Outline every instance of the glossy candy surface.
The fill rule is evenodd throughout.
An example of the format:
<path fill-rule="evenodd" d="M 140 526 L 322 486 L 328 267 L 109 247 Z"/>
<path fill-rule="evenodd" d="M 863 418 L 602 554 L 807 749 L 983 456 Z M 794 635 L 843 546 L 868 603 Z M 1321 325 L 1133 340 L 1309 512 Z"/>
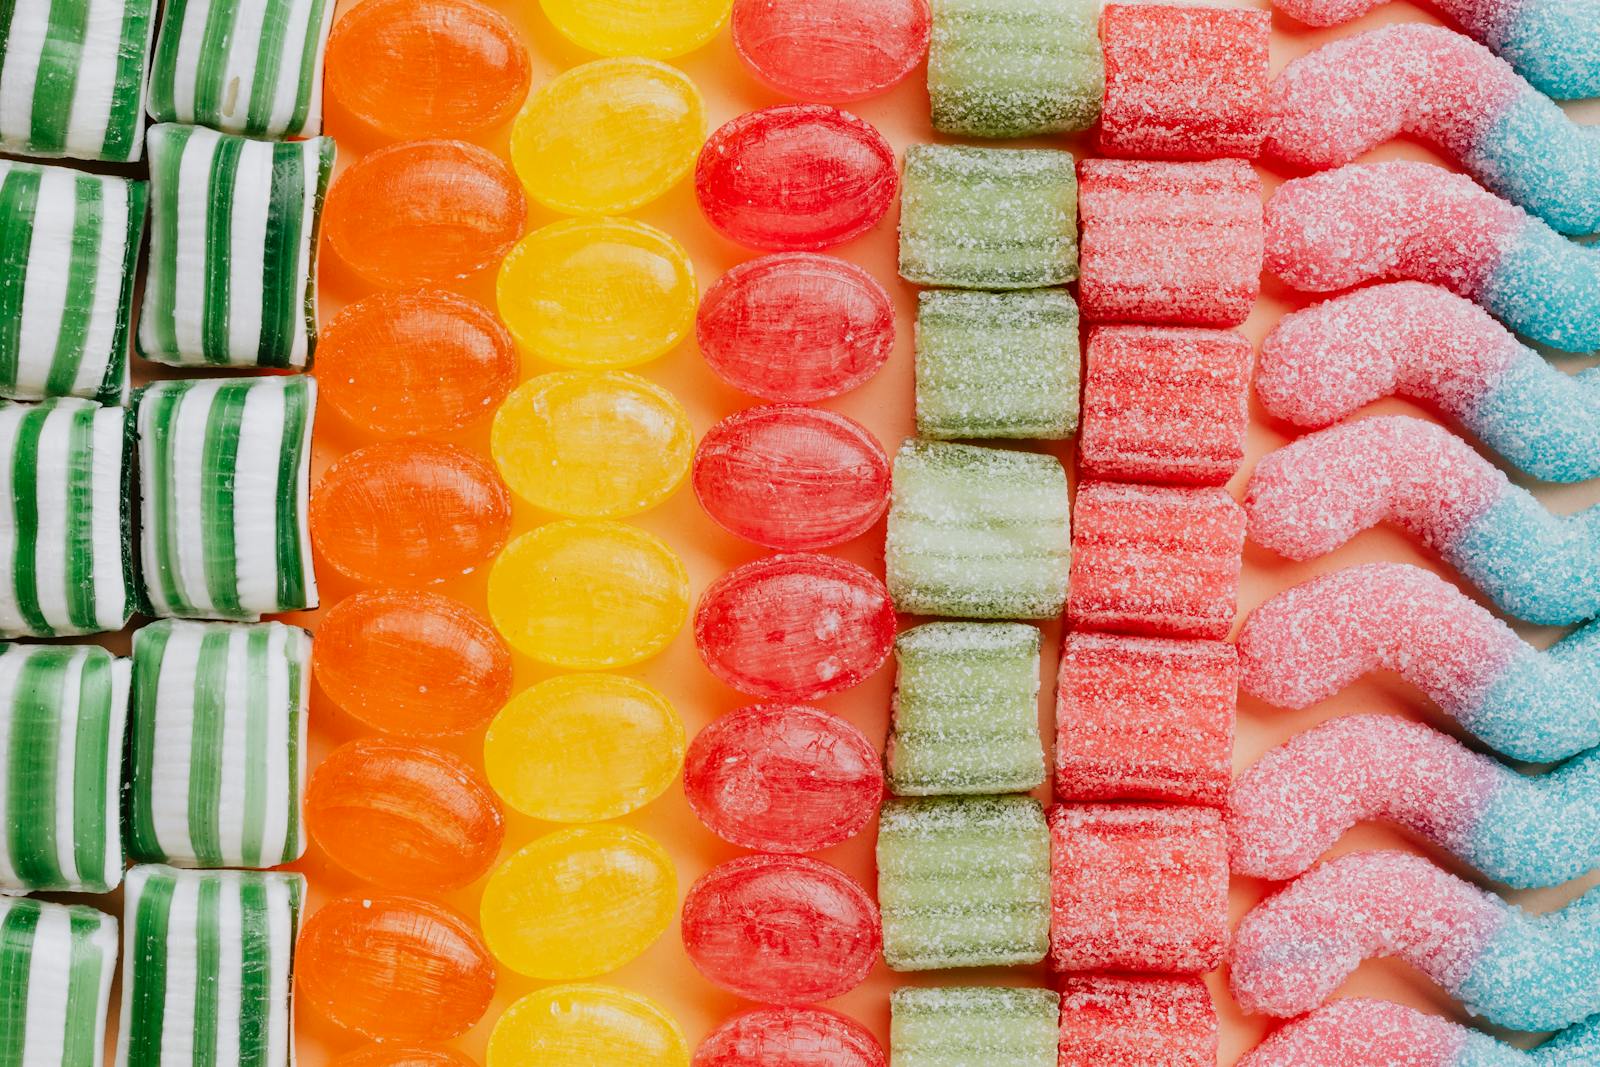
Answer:
<path fill-rule="evenodd" d="M 927 54 L 932 20 L 927 0 L 735 0 L 731 24 L 734 45 L 745 64 L 764 84 L 799 100 L 839 103 L 879 95 L 909 75 Z"/>
<path fill-rule="evenodd" d="M 755 1063 L 765 1067 L 886 1067 L 886 1057 L 871 1032 L 853 1019 L 821 1008 L 767 1008 L 749 1011 L 732 1018 L 707 1035 L 695 1052 L 691 1067 L 747 1067 Z"/>
<path fill-rule="evenodd" d="M 374 1045 L 342 1056 L 332 1062 L 332 1067 L 476 1067 L 475 1062 L 458 1051 L 440 1046 L 433 1047 L 415 1046 L 395 1047 Z"/>
<path fill-rule="evenodd" d="M 560 32 L 582 48 L 603 55 L 617 56 L 640 55 L 665 60 L 693 50 L 708 42 L 726 21 L 731 0 L 549 0 L 539 0 L 546 15 Z"/>
<path fill-rule="evenodd" d="M 654 1001 L 622 989 L 592 985 L 567 985 L 540 990 L 511 1005 L 496 1024 L 488 1045 L 488 1067 L 594 1067 L 598 1064 L 626 1064 L 630 1067 L 688 1067 L 688 1047 L 676 1022 Z"/>

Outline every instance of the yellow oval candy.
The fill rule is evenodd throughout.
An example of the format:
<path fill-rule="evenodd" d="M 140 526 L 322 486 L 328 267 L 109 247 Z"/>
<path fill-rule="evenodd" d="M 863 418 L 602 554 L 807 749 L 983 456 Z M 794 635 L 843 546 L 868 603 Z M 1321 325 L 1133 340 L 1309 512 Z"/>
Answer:
<path fill-rule="evenodd" d="M 660 1006 L 645 997 L 613 987 L 593 985 L 570 985 L 545 988 L 512 1004 L 501 1016 L 491 1035 L 487 1056 L 488 1067 L 596 1067 L 600 1065 L 626 1065 L 630 1067 L 686 1067 L 689 1061 L 688 1045 L 675 1020 Z"/>
<path fill-rule="evenodd" d="M 733 0 L 540 0 L 544 11 L 559 32 L 582 48 L 606 56 L 644 55 L 662 60 L 686 53 L 704 45 L 716 34 L 728 17 Z"/>

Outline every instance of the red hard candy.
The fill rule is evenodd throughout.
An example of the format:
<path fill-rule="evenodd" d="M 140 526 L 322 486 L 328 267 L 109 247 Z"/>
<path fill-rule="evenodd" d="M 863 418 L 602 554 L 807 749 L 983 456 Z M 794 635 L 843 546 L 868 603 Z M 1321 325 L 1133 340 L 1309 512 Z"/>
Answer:
<path fill-rule="evenodd" d="M 864 981 L 881 948 L 881 927 L 877 909 L 863 888 L 838 869 L 816 860 L 793 856 L 749 856 L 726 863 L 708 872 L 691 889 L 682 908 L 682 938 L 690 959 L 709 981 L 735 994 L 778 1005 L 796 1006 L 841 996 Z"/>
<path fill-rule="evenodd" d="M 697 199 L 706 218 L 723 236 L 748 247 L 776 250 L 818 250 L 841 244 L 865 232 L 881 219 L 897 197 L 898 175 L 893 149 L 878 130 L 865 121 L 831 106 L 786 105 L 743 114 L 715 131 L 700 153 L 695 176 Z"/>
<path fill-rule="evenodd" d="M 782 853 L 807 853 L 836 845 L 858 834 L 877 812 L 884 788 L 879 754 L 863 734 L 846 720 L 818 709 L 796 705 L 768 704 L 750 706 L 718 719 L 701 731 L 689 748 L 683 772 L 684 787 L 689 803 L 704 824 L 724 840 L 754 850 Z"/>
<path fill-rule="evenodd" d="M 927 54 L 931 29 L 931 14 L 927 0 L 735 0 L 731 18 L 732 37 L 738 53 L 757 78 L 778 91 L 802 100 L 842 102 L 880 94 L 906 77 Z"/>
<path fill-rule="evenodd" d="M 775 1008 L 754 1010 L 734 1017 L 708 1035 L 696 1051 L 690 1067 L 886 1067 L 885 1055 L 871 1033 L 858 1022 L 833 1012 L 816 1008 Z"/>
<path fill-rule="evenodd" d="M 723 576 L 705 591 L 695 613 L 695 638 L 700 655 L 712 673 L 737 690 L 767 699 L 808 700 L 853 687 L 881 666 L 890 652 L 895 630 L 895 612 L 883 582 L 859 566 L 825 555 L 785 554 L 754 561 Z"/>

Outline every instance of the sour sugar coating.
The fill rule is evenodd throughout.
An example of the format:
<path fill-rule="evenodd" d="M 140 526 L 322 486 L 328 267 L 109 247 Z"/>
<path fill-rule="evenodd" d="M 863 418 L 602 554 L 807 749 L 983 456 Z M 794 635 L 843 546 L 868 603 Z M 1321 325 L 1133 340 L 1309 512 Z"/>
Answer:
<path fill-rule="evenodd" d="M 1427 141 L 1455 158 L 1487 187 L 1531 211 L 1561 233 L 1588 234 L 1600 228 L 1600 136 L 1578 124 L 1487 48 L 1448 28 L 1405 22 L 1337 40 L 1290 64 L 1274 83 L 1266 152 L 1295 165 L 1318 169 L 1343 165 L 1393 137 L 1405 135 Z"/>
<path fill-rule="evenodd" d="M 1600 476 L 1600 370 L 1567 375 L 1518 340 L 1479 306 L 1438 286 L 1412 282 L 1397 282 L 1364 288 L 1285 317 L 1263 344 L 1256 379 L 1257 394 L 1269 414 L 1303 426 L 1322 427 L 1340 420 L 1367 403 L 1392 394 L 1424 402 L 1457 419 L 1517 467 L 1546 481 L 1574 482 Z"/>
<path fill-rule="evenodd" d="M 1428 726 L 1392 716 L 1360 715 L 1330 721 L 1267 753 L 1234 787 L 1230 825 L 1233 870 L 1251 877 L 1284 880 L 1308 870 L 1349 828 L 1364 820 L 1391 820 L 1455 855 L 1494 880 L 1520 889 L 1553 886 L 1580 876 L 1600 864 L 1600 753 L 1589 752 L 1546 774 L 1526 776 Z"/>
<path fill-rule="evenodd" d="M 1470 178 L 1427 163 L 1400 161 L 1353 165 L 1284 183 L 1269 202 L 1266 214 L 1266 266 L 1295 289 L 1325 293 L 1381 279 L 1434 282 L 1475 301 L 1516 332 L 1563 351 L 1586 352 L 1600 348 L 1600 250 L 1571 242 L 1520 208 L 1486 191 Z M 1087 239 L 1085 241 L 1085 279 L 1089 278 Z M 1086 293 L 1082 299 L 1086 316 L 1090 307 Z"/>
<path fill-rule="evenodd" d="M 1202 978 L 1184 978 L 1104 975 L 1070 976 L 1063 981 L 1059 1067 L 1215 1067 L 1219 1049 L 1219 1021 L 1212 998 Z"/>
<path fill-rule="evenodd" d="M 1024 987 L 962 987 L 930 988 L 902 987 L 891 994 L 890 1048 L 894 1067 L 1057 1067 L 1059 996 L 1054 990 Z"/>
<path fill-rule="evenodd" d="M 1453 433 L 1435 424 L 1407 416 L 1383 416 L 1332 427 L 1296 441 L 1264 457 L 1253 473 L 1244 497 L 1252 540 L 1290 559 L 1305 560 L 1330 552 L 1364 529 L 1385 521 L 1393 522 L 1445 558 L 1509 614 L 1544 625 L 1568 626 L 1600 615 L 1600 506 L 1571 516 L 1556 516 Z"/>
<path fill-rule="evenodd" d="M 1371 670 L 1396 670 L 1487 744 L 1509 757 L 1538 763 L 1564 759 L 1600 744 L 1600 625 L 1591 622 L 1543 653 L 1532 648 L 1496 617 L 1433 573 L 1407 564 L 1373 562 L 1314 578 L 1267 601 L 1248 618 L 1239 638 L 1243 690 L 1278 706 L 1302 709 L 1330 696 Z"/>
<path fill-rule="evenodd" d="M 1517 1031 L 1561 1030 L 1600 1010 L 1600 890 L 1593 890 L 1557 912 L 1535 916 L 1409 852 L 1355 852 L 1316 868 L 1249 912 L 1236 930 L 1229 977 L 1235 998 L 1244 1012 L 1294 1016 L 1321 1005 L 1367 958 L 1396 957 L 1416 967 L 1477 1016 Z"/>

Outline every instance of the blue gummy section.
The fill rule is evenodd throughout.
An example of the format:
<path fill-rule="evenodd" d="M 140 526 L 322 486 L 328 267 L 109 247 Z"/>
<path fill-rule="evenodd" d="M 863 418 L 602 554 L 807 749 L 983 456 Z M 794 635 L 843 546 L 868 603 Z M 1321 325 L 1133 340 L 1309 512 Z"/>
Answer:
<path fill-rule="evenodd" d="M 1466 1034 L 1466 1042 L 1451 1067 L 1526 1067 L 1539 1061 L 1531 1058 L 1529 1054 L 1507 1045 L 1484 1034 L 1473 1031 Z"/>
<path fill-rule="evenodd" d="M 1543 654 L 1528 647 L 1509 663 L 1499 679 L 1472 706 L 1459 709 L 1458 716 L 1463 726 L 1495 750 L 1514 759 L 1542 763 L 1566 759 L 1600 744 L 1600 629 L 1600 624 L 1588 623 Z"/>
<path fill-rule="evenodd" d="M 1600 615 L 1600 506 L 1572 516 L 1555 516 L 1527 491 L 1508 484 L 1499 500 L 1470 525 L 1455 544 L 1444 546 L 1443 555 L 1509 615 L 1542 625 L 1569 626 Z"/>
<path fill-rule="evenodd" d="M 1464 848 L 1463 856 L 1473 867 L 1497 881 L 1518 889 L 1557 886 L 1600 866 L 1600 749 L 1584 754 L 1545 775 L 1523 775 L 1507 768 Z"/>
<path fill-rule="evenodd" d="M 1548 1042 L 1533 1050 L 1529 1055 L 1531 1062 L 1549 1067 L 1592 1067 L 1600 1062 L 1600 1016 L 1594 1016 L 1557 1035 Z"/>
<path fill-rule="evenodd" d="M 1600 128 L 1577 125 L 1549 98 L 1524 89 L 1484 134 L 1462 163 L 1490 188 L 1548 222 L 1558 233 L 1586 235 L 1600 231 Z"/>
<path fill-rule="evenodd" d="M 1591 249 L 1568 240 L 1541 223 L 1530 219 L 1492 270 L 1478 295 L 1479 302 L 1513 331 L 1565 352 L 1585 353 L 1600 350 L 1600 248 Z"/>
<path fill-rule="evenodd" d="M 1556 99 L 1586 99 L 1600 95 L 1600 7 L 1593 0 L 1525 0 L 1497 39 L 1487 42 L 1543 93 Z"/>
<path fill-rule="evenodd" d="M 1600 367 L 1574 376 L 1552 366 L 1530 350 L 1523 350 L 1463 419 L 1478 437 L 1520 469 L 1545 481 L 1569 483 L 1600 477 Z"/>
<path fill-rule="evenodd" d="M 1511 906 L 1506 919 L 1458 987 L 1452 991 L 1471 1012 L 1497 1024 L 1520 1031 L 1548 1031 L 1564 1029 L 1600 1011 L 1600 889 L 1592 890 L 1560 911 L 1536 917 Z"/>

